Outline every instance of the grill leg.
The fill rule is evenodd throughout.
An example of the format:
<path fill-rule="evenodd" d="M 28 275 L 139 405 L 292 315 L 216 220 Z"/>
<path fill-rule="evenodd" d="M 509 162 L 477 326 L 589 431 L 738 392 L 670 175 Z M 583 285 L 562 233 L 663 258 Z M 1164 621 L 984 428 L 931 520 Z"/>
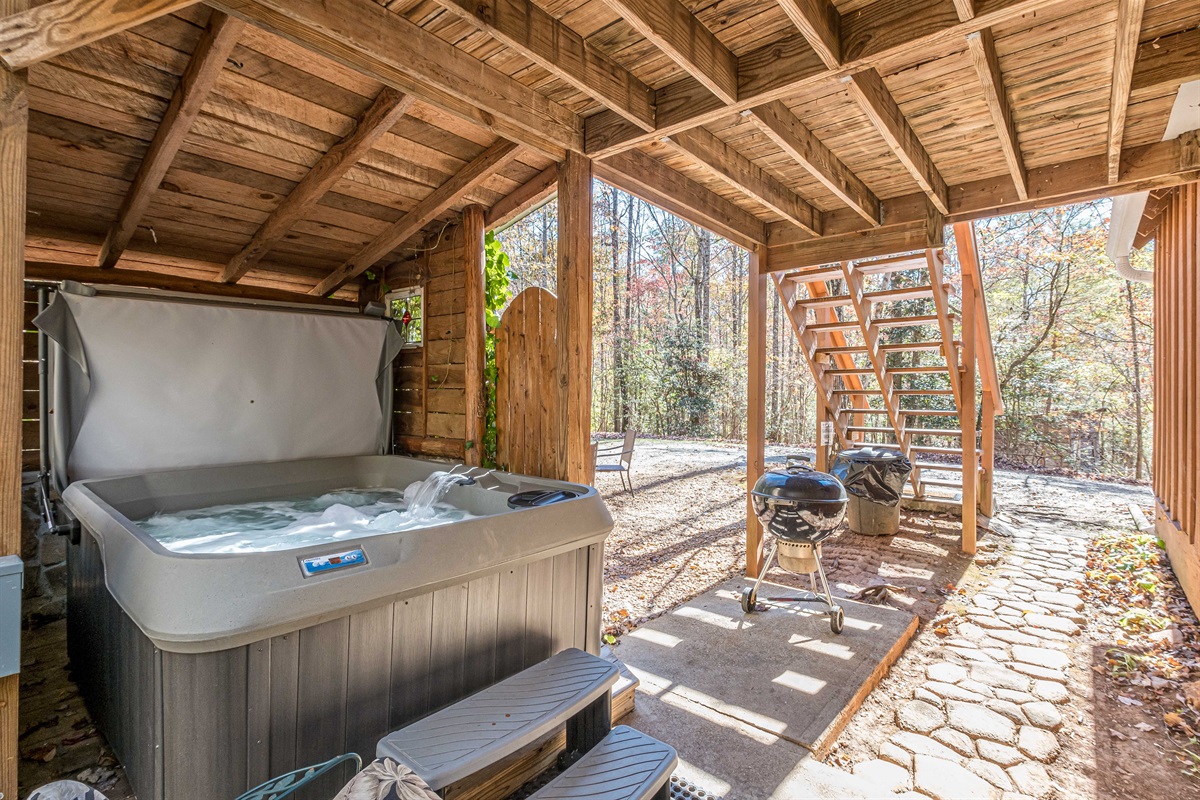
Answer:
<path fill-rule="evenodd" d="M 831 610 L 834 608 L 834 604 L 822 566 L 818 556 L 816 560 L 817 569 L 824 595 Z"/>
<path fill-rule="evenodd" d="M 773 562 L 777 552 L 778 546 L 778 538 L 773 543 L 769 554 L 754 585 L 754 594 L 757 595 L 758 590 Z"/>

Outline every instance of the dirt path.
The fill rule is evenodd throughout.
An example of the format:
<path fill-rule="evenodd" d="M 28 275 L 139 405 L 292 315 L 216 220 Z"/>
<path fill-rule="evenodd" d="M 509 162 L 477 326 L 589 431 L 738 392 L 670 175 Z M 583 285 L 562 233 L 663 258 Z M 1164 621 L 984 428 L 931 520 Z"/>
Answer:
<path fill-rule="evenodd" d="M 826 762 L 865 774 L 875 771 L 896 778 L 895 791 L 913 790 L 916 758 L 909 749 L 905 775 L 880 752 L 891 736 L 916 746 L 940 724 L 940 738 L 960 745 L 961 752 L 929 749 L 970 777 L 942 797 L 953 797 L 969 782 L 981 798 L 1008 792 L 1044 797 L 1177 798 L 1200 793 L 1200 784 L 1180 747 L 1180 730 L 1167 730 L 1162 713 L 1179 707 L 1192 651 L 1129 641 L 1135 637 L 1115 626 L 1113 612 L 1083 600 L 1098 538 L 1133 535 L 1130 502 L 1148 510 L 1153 497 L 1146 488 L 1003 471 L 996 476 L 1000 523 L 974 560 L 959 553 L 957 520 L 939 515 L 906 514 L 897 537 L 838 536 L 826 542 L 824 560 L 834 592 L 845 595 L 881 581 L 903 588 L 885 601 L 918 614 L 926 624 L 887 678 L 857 714 Z M 636 497 L 620 493 L 617 479 L 602 475 L 599 481 L 617 523 L 608 545 L 605 615 L 607 633 L 615 636 L 744 570 L 744 454 L 739 447 L 715 443 L 640 441 L 635 460 Z M 942 692 L 976 696 L 982 720 L 1010 732 L 997 716 L 1011 715 L 1013 740 L 1007 749 L 972 744 L 988 737 L 975 730 L 967 740 L 956 734 L 947 701 L 923 688 L 947 672 L 962 680 L 967 694 L 952 687 Z M 1162 703 L 1136 701 L 1128 675 L 1119 678 L 1109 655 L 1116 644 L 1154 650 L 1177 669 L 1154 684 Z M 1007 670 L 994 679 L 1008 681 L 1007 699 L 971 676 L 974 665 L 991 662 Z M 1016 753 L 1022 760 L 997 771 L 984 752 L 1004 761 Z M 1031 642 L 1053 668 L 1028 664 Z M 940 797 L 935 781 L 914 786 L 922 795 Z M 1194 632 L 1194 617 L 1176 608 L 1186 633 Z M 771 579 L 799 585 L 798 577 L 773 570 Z M 1020 731 L 1031 741 L 1018 750 Z M 903 761 L 902 749 L 891 749 L 894 760 Z M 776 448 L 767 454 L 778 460 L 785 451 Z M 1200 679 L 1200 663 L 1190 677 Z M 1045 628 L 1029 622 L 1042 617 Z"/>

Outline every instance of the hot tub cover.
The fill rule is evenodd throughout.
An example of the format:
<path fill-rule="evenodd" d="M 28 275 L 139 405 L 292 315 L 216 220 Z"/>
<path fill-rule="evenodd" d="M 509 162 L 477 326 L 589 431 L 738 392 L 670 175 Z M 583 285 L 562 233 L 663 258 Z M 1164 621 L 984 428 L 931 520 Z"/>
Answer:
<path fill-rule="evenodd" d="M 49 307 L 33 321 L 51 340 L 51 459 L 58 488 L 72 481 L 185 467 L 383 453 L 388 439 L 391 398 L 390 365 L 402 343 L 390 320 L 340 312 L 301 310 L 286 306 L 219 303 L 184 295 L 142 294 L 125 289 L 111 293 L 76 284 L 65 284 Z"/>

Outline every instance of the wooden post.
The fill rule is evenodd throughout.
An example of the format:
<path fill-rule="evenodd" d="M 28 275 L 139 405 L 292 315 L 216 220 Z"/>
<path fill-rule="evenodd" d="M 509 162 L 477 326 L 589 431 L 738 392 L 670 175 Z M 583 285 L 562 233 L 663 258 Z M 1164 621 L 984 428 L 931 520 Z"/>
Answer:
<path fill-rule="evenodd" d="M 995 446 L 995 419 L 996 413 L 994 395 L 989 391 L 985 391 L 982 396 L 982 421 L 981 434 L 982 470 L 980 474 L 979 507 L 981 513 L 990 518 L 994 513 L 994 496 L 993 492 L 994 480 Z"/>
<path fill-rule="evenodd" d="M 592 160 L 570 150 L 558 170 L 557 354 L 559 383 L 557 462 L 559 478 L 588 484 L 592 479 L 591 446 L 592 327 L 593 289 L 592 260 Z"/>
<path fill-rule="evenodd" d="M 973 554 L 976 549 L 976 538 L 978 483 L 978 460 L 976 454 L 976 302 L 975 277 L 965 270 L 962 276 L 962 358 L 960 415 L 963 474 L 962 479 L 962 529 L 961 544 L 963 552 Z"/>
<path fill-rule="evenodd" d="M 816 451 L 815 466 L 818 471 L 828 472 L 829 462 L 829 447 L 823 443 L 823 424 L 831 419 L 825 403 L 819 396 L 816 402 Z M 818 393 L 824 391 L 824 387 L 816 386 Z"/>
<path fill-rule="evenodd" d="M 765 468 L 766 354 L 767 250 L 763 245 L 750 251 L 749 263 L 747 375 L 747 544 L 746 573 L 749 578 L 758 578 L 764 557 L 762 528 L 754 512 L 750 492 Z"/>
<path fill-rule="evenodd" d="M 20 507 L 22 390 L 23 284 L 26 208 L 27 131 L 28 121 L 27 77 L 24 71 L 12 73 L 0 68 L 0 444 L 0 555 L 20 554 L 22 516 Z M 18 694 L 19 674 L 0 678 L 0 796 L 17 799 Z M 0 16 L 6 17 L 29 8 L 28 0 L 0 0 Z"/>
<path fill-rule="evenodd" d="M 466 318 L 465 341 L 465 464 L 475 466 L 481 463 L 485 421 L 484 371 L 485 353 L 485 235 L 484 210 L 481 206 L 473 204 L 465 207 L 462 212 L 464 241 L 463 254 L 465 270 L 465 308 Z"/>

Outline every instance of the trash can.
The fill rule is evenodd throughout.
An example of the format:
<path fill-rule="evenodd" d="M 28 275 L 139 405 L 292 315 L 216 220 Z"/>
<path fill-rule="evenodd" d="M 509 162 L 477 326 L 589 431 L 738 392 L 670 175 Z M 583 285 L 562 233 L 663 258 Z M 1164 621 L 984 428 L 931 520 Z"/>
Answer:
<path fill-rule="evenodd" d="M 899 531 L 900 504 L 904 484 L 913 469 L 911 463 L 899 449 L 869 446 L 839 453 L 835 458 L 831 473 L 843 483 L 849 496 L 848 519 L 850 530 L 867 535 L 893 535 Z"/>

